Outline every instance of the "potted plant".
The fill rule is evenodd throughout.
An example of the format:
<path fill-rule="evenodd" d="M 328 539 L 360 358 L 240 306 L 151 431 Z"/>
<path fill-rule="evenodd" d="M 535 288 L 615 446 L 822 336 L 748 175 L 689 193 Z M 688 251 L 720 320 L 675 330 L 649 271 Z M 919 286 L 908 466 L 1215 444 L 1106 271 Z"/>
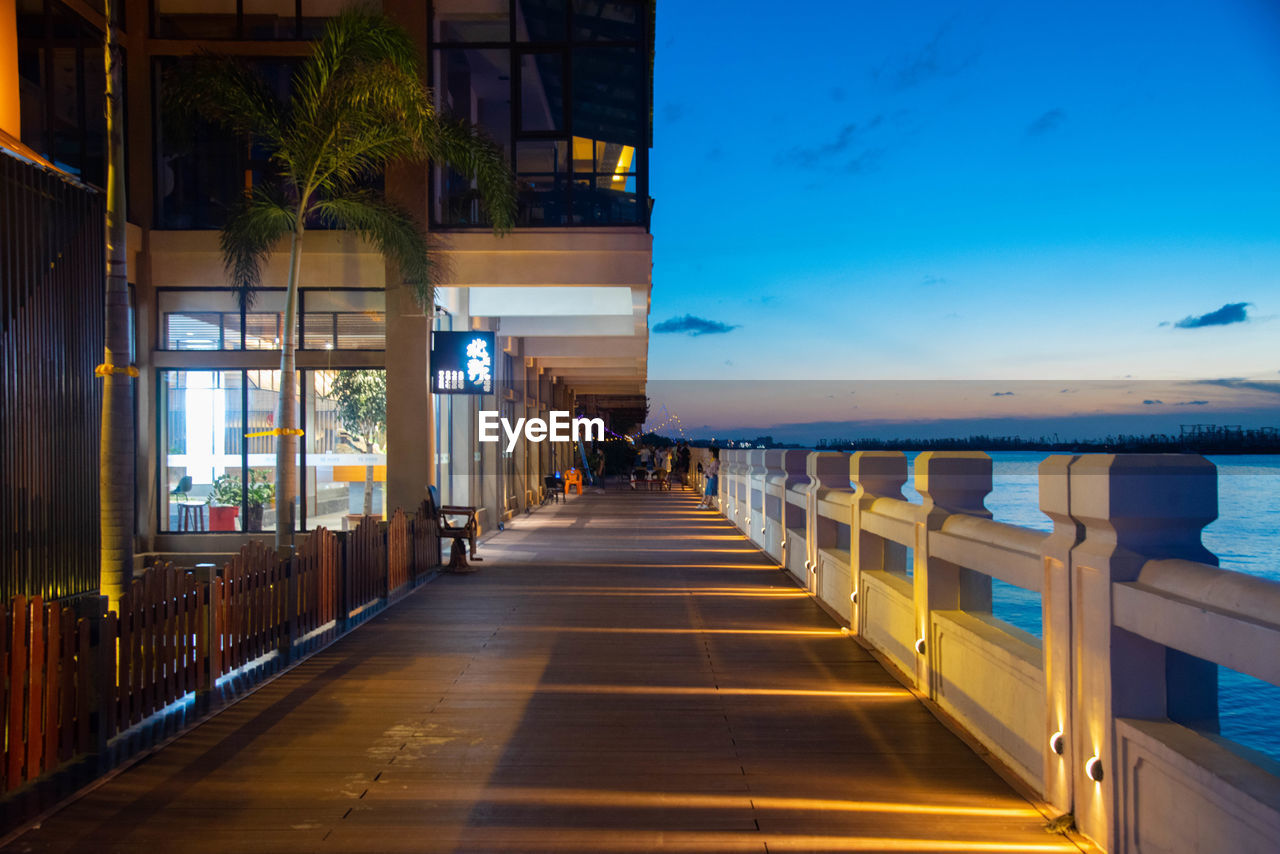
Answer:
<path fill-rule="evenodd" d="M 264 508 L 274 502 L 275 496 L 275 486 L 270 476 L 266 473 L 251 469 L 249 473 L 249 481 L 246 494 L 247 500 L 246 520 L 245 531 L 262 531 Z"/>
<path fill-rule="evenodd" d="M 215 479 L 208 499 L 209 509 L 209 531 L 235 531 L 235 520 L 238 515 L 242 501 L 241 477 L 229 474 L 222 474 Z"/>

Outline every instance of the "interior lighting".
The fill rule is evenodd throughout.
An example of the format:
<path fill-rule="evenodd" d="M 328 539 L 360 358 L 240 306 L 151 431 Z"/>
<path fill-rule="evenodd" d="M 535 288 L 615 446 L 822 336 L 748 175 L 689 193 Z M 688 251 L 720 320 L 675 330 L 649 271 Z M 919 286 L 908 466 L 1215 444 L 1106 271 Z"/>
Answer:
<path fill-rule="evenodd" d="M 858 594 L 856 589 L 851 592 L 850 596 L 850 600 L 852 603 L 856 603 Z"/>
<path fill-rule="evenodd" d="M 1049 746 L 1054 753 L 1060 756 L 1063 754 L 1065 746 L 1065 739 L 1063 731 L 1059 730 L 1052 735 L 1049 741 Z"/>
<path fill-rule="evenodd" d="M 926 651 L 926 640 L 922 637 L 917 639 L 914 645 L 915 650 L 919 655 L 924 655 Z"/>
<path fill-rule="evenodd" d="M 1085 763 L 1085 770 L 1088 777 L 1095 782 L 1101 782 L 1104 777 L 1103 765 L 1099 756 L 1094 755 Z"/>

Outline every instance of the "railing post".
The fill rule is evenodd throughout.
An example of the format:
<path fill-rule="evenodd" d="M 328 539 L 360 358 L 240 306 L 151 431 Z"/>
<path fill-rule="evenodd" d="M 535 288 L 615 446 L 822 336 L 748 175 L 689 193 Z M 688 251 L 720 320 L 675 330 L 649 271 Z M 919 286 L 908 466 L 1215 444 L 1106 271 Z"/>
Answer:
<path fill-rule="evenodd" d="M 1042 546 L 1041 554 L 1043 569 L 1042 597 L 1042 636 L 1045 691 L 1045 743 L 1044 784 L 1046 801 L 1063 813 L 1071 812 L 1073 800 L 1072 770 L 1077 763 L 1076 746 L 1071 734 L 1072 691 L 1071 676 L 1072 666 L 1070 552 L 1080 541 L 1083 532 L 1070 515 L 1069 466 L 1078 457 L 1070 455 L 1051 455 L 1041 462 L 1038 471 L 1039 505 L 1042 512 L 1053 521 L 1053 530 Z"/>
<path fill-rule="evenodd" d="M 719 511 L 731 522 L 736 524 L 737 512 L 737 486 L 736 482 L 737 466 L 737 451 L 725 449 L 719 453 L 719 471 L 717 483 L 717 494 L 716 498 Z"/>
<path fill-rule="evenodd" d="M 747 462 L 744 478 L 746 489 L 746 507 L 740 526 L 749 540 L 758 545 L 763 545 L 763 537 L 760 532 L 763 523 L 764 511 L 764 483 L 766 471 L 764 460 L 766 451 L 757 449 L 746 452 Z"/>
<path fill-rule="evenodd" d="M 797 545 L 790 542 L 789 529 L 797 528 L 803 530 L 805 524 L 803 508 L 792 505 L 788 497 L 793 488 L 800 487 L 807 483 L 806 467 L 808 452 L 803 450 L 787 450 L 780 452 L 778 483 L 781 504 L 777 523 L 780 529 L 778 533 L 779 539 L 776 558 L 783 568 L 790 569 L 791 561 L 790 557 Z"/>
<path fill-rule="evenodd" d="M 1119 782 L 1135 770 L 1123 766 L 1115 748 L 1115 718 L 1216 717 L 1217 685 L 1216 666 L 1112 626 L 1112 584 L 1135 581 L 1143 565 L 1150 559 L 1178 558 L 1216 565 L 1217 560 L 1200 542 L 1201 529 L 1217 517 L 1217 467 L 1198 455 L 1081 455 L 1069 467 L 1069 497 L 1071 517 L 1083 527 L 1083 537 L 1071 552 L 1072 716 L 1074 810 L 1077 826 L 1107 850 L 1121 851 L 1125 837 L 1118 807 Z"/>
<path fill-rule="evenodd" d="M 982 502 L 992 489 L 992 460 L 985 452 L 923 452 L 915 460 L 915 485 L 923 500 L 913 547 L 913 584 L 917 627 L 916 686 L 925 690 L 931 699 L 936 699 L 938 693 L 934 678 L 937 649 L 932 629 L 932 612 L 936 610 L 964 610 L 989 612 L 991 608 L 991 578 L 981 573 L 930 556 L 929 533 L 940 528 L 949 516 L 959 513 L 986 518 L 992 517 Z"/>
<path fill-rule="evenodd" d="M 835 545 L 838 532 L 833 521 L 820 516 L 819 501 L 825 494 L 834 490 L 840 490 L 851 494 L 853 490 L 849 478 L 849 462 L 846 452 L 811 452 L 806 459 L 806 470 L 809 482 L 807 487 L 806 504 L 806 547 L 807 553 L 805 567 L 807 574 L 803 581 L 807 589 L 816 594 L 819 590 L 819 547 Z"/>
<path fill-rule="evenodd" d="M 862 610 L 858 601 L 858 592 L 862 590 L 861 573 L 865 571 L 885 571 L 905 566 L 906 547 L 898 543 L 888 542 L 884 538 L 866 533 L 863 528 L 863 516 L 878 498 L 903 499 L 902 488 L 908 478 L 907 460 L 904 452 L 882 451 L 859 451 L 852 455 L 849 462 L 849 477 L 856 490 L 851 507 L 850 540 L 850 569 L 851 579 L 850 602 L 850 630 L 859 634 L 863 634 Z"/>

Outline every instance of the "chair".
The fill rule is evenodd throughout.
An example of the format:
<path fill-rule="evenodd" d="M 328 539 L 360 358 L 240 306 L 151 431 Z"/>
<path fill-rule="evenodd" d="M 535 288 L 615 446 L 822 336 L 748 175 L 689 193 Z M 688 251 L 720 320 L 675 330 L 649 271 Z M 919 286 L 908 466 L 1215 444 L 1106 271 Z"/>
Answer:
<path fill-rule="evenodd" d="M 477 516 L 478 508 L 459 506 L 440 506 L 437 486 L 429 486 L 427 502 L 430 506 L 428 515 L 436 515 L 440 539 L 453 539 L 448 567 L 451 572 L 468 572 L 476 570 L 467 563 L 467 548 L 463 546 L 462 540 L 468 540 L 471 561 L 479 562 L 484 560 L 476 555 L 476 538 L 479 532 Z M 461 523 L 454 522 L 453 519 L 462 519 Z"/>
<path fill-rule="evenodd" d="M 188 494 L 192 488 L 193 481 L 191 475 L 183 475 L 170 494 L 175 499 L 184 502 L 188 500 Z"/>
<path fill-rule="evenodd" d="M 549 475 L 544 477 L 544 495 L 541 502 L 541 506 L 549 502 L 555 503 L 559 503 L 561 499 L 561 493 L 564 488 L 564 483 L 561 478 L 554 475 Z"/>

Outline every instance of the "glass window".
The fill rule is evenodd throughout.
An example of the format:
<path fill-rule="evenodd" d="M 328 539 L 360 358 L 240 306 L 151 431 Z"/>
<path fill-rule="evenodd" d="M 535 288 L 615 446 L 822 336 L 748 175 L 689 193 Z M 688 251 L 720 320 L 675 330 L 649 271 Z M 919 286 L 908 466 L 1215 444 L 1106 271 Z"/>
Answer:
<path fill-rule="evenodd" d="M 299 22 L 299 38 L 306 39 L 316 39 L 320 37 L 328 21 L 344 9 L 361 4 L 361 0 L 302 0 L 301 4 L 302 16 Z"/>
<path fill-rule="evenodd" d="M 246 405 L 245 410 L 245 440 L 249 472 L 246 501 L 249 530 L 275 531 L 278 509 L 275 499 L 274 488 L 276 469 L 276 436 L 251 434 L 269 432 L 275 427 L 280 388 L 280 370 L 250 370 L 245 372 Z M 301 523 L 301 515 L 295 511 L 295 518 Z M 298 408 L 300 422 L 304 416 Z M 301 494 L 301 478 L 298 486 Z"/>
<path fill-rule="evenodd" d="M 231 484 L 241 481 L 243 473 L 243 371 L 178 370 L 161 372 L 159 408 L 162 414 L 160 444 L 162 450 L 160 510 L 161 531 L 243 530 L 238 488 L 232 491 Z"/>
<path fill-rule="evenodd" d="M 569 144 L 561 140 L 536 140 L 534 141 L 521 141 L 516 148 L 516 169 L 518 173 L 562 174 L 568 171 Z"/>
<path fill-rule="evenodd" d="M 101 32 L 60 3 L 22 0 L 17 4 L 19 94 L 22 141 L 62 169 L 93 185 L 105 187 L 106 165 L 105 82 Z"/>
<path fill-rule="evenodd" d="M 165 75 L 177 65 L 177 59 L 157 60 L 155 67 L 156 113 L 155 131 L 158 155 L 156 159 L 156 222 L 160 229 L 216 229 L 225 223 L 228 211 L 245 186 L 246 149 L 231 136 L 202 122 L 190 128 L 166 119 L 162 108 Z"/>
<path fill-rule="evenodd" d="M 164 315 L 164 331 L 165 350 L 212 350 L 239 349 L 239 312 L 231 316 L 217 312 L 173 312 Z"/>
<path fill-rule="evenodd" d="M 585 47 L 576 49 L 573 54 L 573 73 L 574 87 L 572 105 L 573 130 L 576 136 L 637 147 L 642 143 L 641 133 L 648 114 L 645 102 L 645 69 L 639 49 L 626 47 Z"/>
<path fill-rule="evenodd" d="M 537 176 L 523 175 L 518 177 L 518 224 L 522 226 L 555 226 L 569 224 L 569 182 L 566 176 Z"/>
<path fill-rule="evenodd" d="M 183 39 L 230 39 L 238 36 L 237 15 L 237 0 L 154 0 L 154 35 L 158 38 Z"/>
<path fill-rule="evenodd" d="M 303 290 L 303 348 L 311 350 L 326 349 L 343 349 L 378 350 L 385 349 L 385 292 L 380 290 Z"/>
<path fill-rule="evenodd" d="M 157 296 L 161 321 L 160 339 L 162 350 L 241 350 L 241 329 L 238 299 L 234 292 L 226 290 L 194 291 L 180 290 L 161 290 Z"/>
<path fill-rule="evenodd" d="M 566 0 L 515 0 L 516 28 L 516 41 L 565 41 L 567 32 L 567 7 Z"/>
<path fill-rule="evenodd" d="M 242 0 L 242 38 L 253 40 L 265 40 L 294 39 L 297 34 L 297 16 L 295 0 Z"/>
<path fill-rule="evenodd" d="M 435 19 L 434 39 L 438 42 L 507 42 L 509 38 L 509 0 L 435 0 Z"/>
<path fill-rule="evenodd" d="M 308 371 L 304 393 L 307 406 L 306 424 L 306 523 L 308 530 L 323 526 L 332 530 L 347 530 L 355 527 L 364 515 L 385 518 L 386 446 L 386 376 L 383 370 Z"/>
<path fill-rule="evenodd" d="M 631 41 L 640 42 L 644 36 L 642 28 L 643 21 L 639 4 L 633 0 L 573 0 L 572 38 L 577 41 Z"/>
<path fill-rule="evenodd" d="M 491 134 L 509 153 L 518 184 L 519 226 L 633 225 L 647 222 L 648 54 L 647 5 L 637 0 L 512 0 L 514 41 L 509 49 L 461 47 L 473 22 L 470 13 L 490 5 L 441 0 L 433 26 L 437 39 L 434 82 L 442 111 L 474 123 Z M 446 169 L 434 171 L 433 223 L 446 226 L 471 227 L 487 225 L 479 208 L 477 187 Z M 501 26 L 490 29 L 495 38 Z"/>
<path fill-rule="evenodd" d="M 565 103 L 563 85 L 563 59 L 559 52 L 547 53 L 529 53 L 522 55 L 519 66 L 520 74 L 520 130 L 526 132 L 551 132 L 563 130 L 565 125 Z"/>

